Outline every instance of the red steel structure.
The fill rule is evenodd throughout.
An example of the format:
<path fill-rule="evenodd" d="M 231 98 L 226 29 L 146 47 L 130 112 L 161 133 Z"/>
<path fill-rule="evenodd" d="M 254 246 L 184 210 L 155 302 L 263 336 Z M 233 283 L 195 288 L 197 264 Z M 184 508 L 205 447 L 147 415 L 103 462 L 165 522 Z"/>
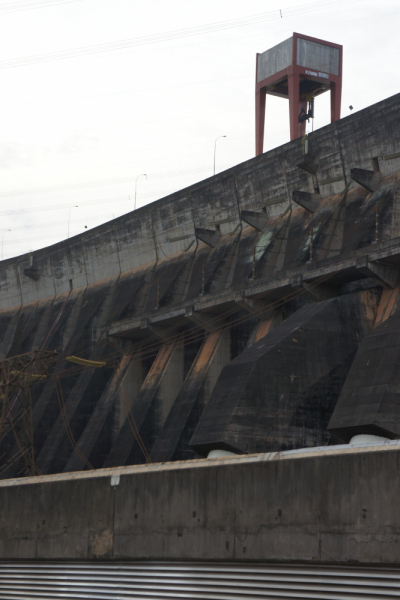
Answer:
<path fill-rule="evenodd" d="M 293 33 L 292 37 L 264 53 L 256 55 L 256 156 L 263 153 L 264 130 L 266 101 L 267 94 L 289 99 L 290 131 L 291 140 L 301 137 L 305 132 L 307 109 L 307 103 L 313 101 L 313 98 L 329 90 L 331 94 L 331 122 L 340 119 L 342 80 L 342 68 L 343 46 L 297 33 Z M 303 114 L 303 122 L 298 118 Z"/>

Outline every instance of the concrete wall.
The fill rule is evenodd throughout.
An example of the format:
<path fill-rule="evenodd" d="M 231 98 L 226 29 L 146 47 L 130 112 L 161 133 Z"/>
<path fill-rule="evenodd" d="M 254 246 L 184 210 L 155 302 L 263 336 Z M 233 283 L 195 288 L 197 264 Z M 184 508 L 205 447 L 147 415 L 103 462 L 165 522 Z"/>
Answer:
<path fill-rule="evenodd" d="M 374 447 L 335 448 L 304 452 L 258 455 L 228 459 L 218 459 L 104 470 L 82 474 L 67 474 L 0 482 L 0 559 L 15 560 L 41 559 L 66 560 L 96 559 L 101 560 L 144 559 L 307 561 L 318 562 L 400 564 L 400 559 L 398 498 L 400 493 L 400 443 L 393 443 Z"/>

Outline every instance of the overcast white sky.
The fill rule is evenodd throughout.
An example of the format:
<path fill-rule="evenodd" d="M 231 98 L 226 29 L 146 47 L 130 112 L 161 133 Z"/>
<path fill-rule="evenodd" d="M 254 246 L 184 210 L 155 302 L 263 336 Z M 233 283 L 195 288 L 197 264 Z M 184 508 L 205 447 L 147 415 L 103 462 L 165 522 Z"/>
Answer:
<path fill-rule="evenodd" d="M 304 0 L 200 0 L 0 0 L 0 251 L 5 259 L 66 239 L 70 213 L 70 237 L 134 209 L 136 175 L 148 174 L 137 181 L 137 203 L 138 207 L 213 175 L 214 139 L 226 134 L 217 144 L 217 173 L 254 156 L 254 93 L 255 55 L 298 32 L 344 45 L 344 76 L 342 116 L 348 115 L 350 103 L 356 111 L 400 91 L 400 0 Z M 285 100 L 267 96 L 266 151 L 289 141 L 288 105 Z M 329 123 L 329 98 L 327 94 L 317 99 L 314 129 Z M 228 29 L 229 21 L 257 16 L 253 23 Z M 194 35 L 185 30 L 222 23 L 211 32 Z M 60 60 L 59 53 L 76 50 L 73 57 Z M 156 34 L 168 34 L 163 41 L 153 42 Z M 137 38 L 150 37 L 145 45 Z"/>

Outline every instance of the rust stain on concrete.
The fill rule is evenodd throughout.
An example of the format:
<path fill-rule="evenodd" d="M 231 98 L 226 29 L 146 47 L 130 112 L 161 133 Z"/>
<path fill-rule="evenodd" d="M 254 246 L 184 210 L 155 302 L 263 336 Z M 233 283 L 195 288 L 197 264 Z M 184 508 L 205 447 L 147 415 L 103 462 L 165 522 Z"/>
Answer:
<path fill-rule="evenodd" d="M 398 299 L 400 290 L 400 283 L 393 289 L 383 289 L 380 302 L 378 308 L 377 314 L 374 325 L 374 328 L 386 321 L 393 313 L 393 311 L 395 304 Z"/>
<path fill-rule="evenodd" d="M 107 529 L 93 536 L 91 540 L 90 547 L 90 552 L 93 557 L 104 557 L 112 553 L 113 547 L 113 534 L 111 529 Z"/>
<path fill-rule="evenodd" d="M 267 321 L 261 321 L 255 336 L 254 342 L 258 341 L 263 337 L 268 334 L 271 328 L 274 316 Z"/>
<path fill-rule="evenodd" d="M 193 367 L 192 375 L 202 372 L 212 358 L 216 350 L 222 334 L 222 330 L 218 330 L 209 334 L 206 339 L 201 351 Z"/>

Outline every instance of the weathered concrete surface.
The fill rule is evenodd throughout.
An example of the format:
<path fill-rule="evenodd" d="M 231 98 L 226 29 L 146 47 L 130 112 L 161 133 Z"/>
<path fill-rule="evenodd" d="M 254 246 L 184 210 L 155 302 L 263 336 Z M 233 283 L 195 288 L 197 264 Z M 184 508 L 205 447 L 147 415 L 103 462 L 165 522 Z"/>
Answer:
<path fill-rule="evenodd" d="M 167 417 L 163 427 L 153 446 L 150 457 L 153 462 L 166 462 L 174 459 L 193 458 L 188 450 L 188 443 L 195 426 L 204 407 L 202 395 L 203 387 L 208 371 L 211 367 L 223 336 L 223 330 L 216 330 L 207 336 L 185 380 Z M 182 439 L 185 435 L 186 439 Z"/>
<path fill-rule="evenodd" d="M 377 310 L 380 295 L 376 289 L 345 295 L 335 299 L 304 306 L 233 360 L 224 368 L 197 426 L 190 444 L 200 455 L 206 455 L 211 449 L 226 449 L 238 452 L 255 452 L 308 447 L 328 444 L 330 437 L 326 427 L 346 378 L 361 339 L 371 331 Z"/>
<path fill-rule="evenodd" d="M 92 473 L 66 474 L 0 482 L 0 558 L 10 560 L 63 559 L 67 560 L 94 559 L 100 560 L 143 559 L 306 561 L 318 562 L 400 564 L 400 516 L 397 499 L 400 493 L 400 444 L 394 443 L 373 448 L 330 448 L 315 451 L 263 455 L 100 470 Z"/>
<path fill-rule="evenodd" d="M 162 406 L 168 405 L 168 410 L 161 410 L 162 416 L 158 420 L 158 430 L 160 430 L 182 384 L 183 378 L 183 349 L 182 340 L 166 344 L 159 350 L 138 396 L 133 403 L 131 409 L 132 419 L 126 418 L 112 447 L 105 461 L 104 466 L 109 467 L 124 464 L 129 460 L 129 456 L 133 453 L 139 454 L 139 462 L 144 462 L 143 452 L 140 448 L 137 439 L 133 434 L 132 429 L 135 425 L 147 448 L 150 448 L 151 440 L 154 435 L 152 430 L 156 427 L 154 415 L 161 411 L 155 407 L 157 403 Z M 66 470 L 75 470 L 77 465 L 72 468 Z"/>
<path fill-rule="evenodd" d="M 400 162 L 399 151 L 400 133 L 399 129 L 400 95 L 397 95 L 310 134 L 310 147 L 319 160 L 319 168 L 316 178 L 296 167 L 296 161 L 301 152 L 301 140 L 295 140 L 238 166 L 85 233 L 34 253 L 34 264 L 40 272 L 40 279 L 35 281 L 23 275 L 23 271 L 29 264 L 29 255 L 3 261 L 0 270 L 0 291 L 2 307 L 17 306 L 69 291 L 70 279 L 75 289 L 101 280 L 185 251 L 195 239 L 195 228 L 215 229 L 218 224 L 222 236 L 229 234 L 241 225 L 240 210 L 256 210 L 265 207 L 269 218 L 281 214 L 288 208 L 293 191 L 300 190 L 314 193 L 315 186 L 319 187 L 321 196 L 325 198 L 339 192 L 351 181 L 350 172 L 352 168 L 371 169 L 371 160 L 377 157 L 382 176 L 398 171 Z"/>
<path fill-rule="evenodd" d="M 367 433 L 392 438 L 400 438 L 400 340 L 399 334 L 400 320 L 400 312 L 396 311 L 394 315 L 389 318 L 375 329 L 360 345 L 351 368 L 328 426 L 329 431 L 337 438 L 346 442 L 359 433 Z"/>
<path fill-rule="evenodd" d="M 41 347 L 61 353 L 53 375 L 59 374 L 72 441 L 66 432 L 53 382 L 40 382 L 33 389 L 33 422 L 35 453 L 38 466 L 47 473 L 83 468 L 86 463 L 75 454 L 75 443 L 95 467 L 138 463 L 144 460 L 126 416 L 116 370 L 126 382 L 127 404 L 149 454 L 161 444 L 161 431 L 178 416 L 179 441 L 174 459 L 193 456 L 188 442 L 212 392 L 217 377 L 207 377 L 191 387 L 189 372 L 200 359 L 203 339 L 218 329 L 230 330 L 229 347 L 225 346 L 224 365 L 304 307 L 375 287 L 382 299 L 377 309 L 371 295 L 370 311 L 376 312 L 373 328 L 397 311 L 400 265 L 400 94 L 310 134 L 309 143 L 314 168 L 310 172 L 298 167 L 302 140 L 296 140 L 95 229 L 35 253 L 32 261 L 40 276 L 36 281 L 22 274 L 30 261 L 28 255 L 0 262 L 0 358 L 9 357 Z M 148 378 L 156 358 L 182 338 L 181 356 L 171 362 L 158 383 Z M 107 362 L 107 366 L 66 377 L 66 357 L 71 354 Z M 313 213 L 291 201 L 295 192 L 319 195 Z M 312 444 L 329 441 L 323 419 L 310 422 Z M 356 169 L 373 173 L 373 193 L 350 178 Z M 18 449 L 12 436 L 1 443 L 12 454 Z M 135 371 L 123 371 L 132 356 L 141 364 Z M 239 430 L 246 430 L 246 412 L 237 417 Z M 283 434 L 275 438 L 278 450 L 287 447 Z M 310 356 L 317 356 L 319 344 L 306 346 Z M 176 448 L 177 439 L 167 439 L 164 447 Z M 185 402 L 190 387 L 193 411 Z M 260 429 L 258 439 L 265 441 L 269 433 Z M 186 419 L 179 412 L 184 404 L 189 411 Z M 19 471 L 14 469 L 1 474 L 10 477 Z M 378 240 L 376 236 L 377 206 L 379 215 Z M 202 242 L 199 232 L 209 232 Z M 299 433 L 297 445 L 305 438 Z M 261 414 L 252 416 L 261 423 Z M 320 388 L 319 395 L 329 390 Z"/>

